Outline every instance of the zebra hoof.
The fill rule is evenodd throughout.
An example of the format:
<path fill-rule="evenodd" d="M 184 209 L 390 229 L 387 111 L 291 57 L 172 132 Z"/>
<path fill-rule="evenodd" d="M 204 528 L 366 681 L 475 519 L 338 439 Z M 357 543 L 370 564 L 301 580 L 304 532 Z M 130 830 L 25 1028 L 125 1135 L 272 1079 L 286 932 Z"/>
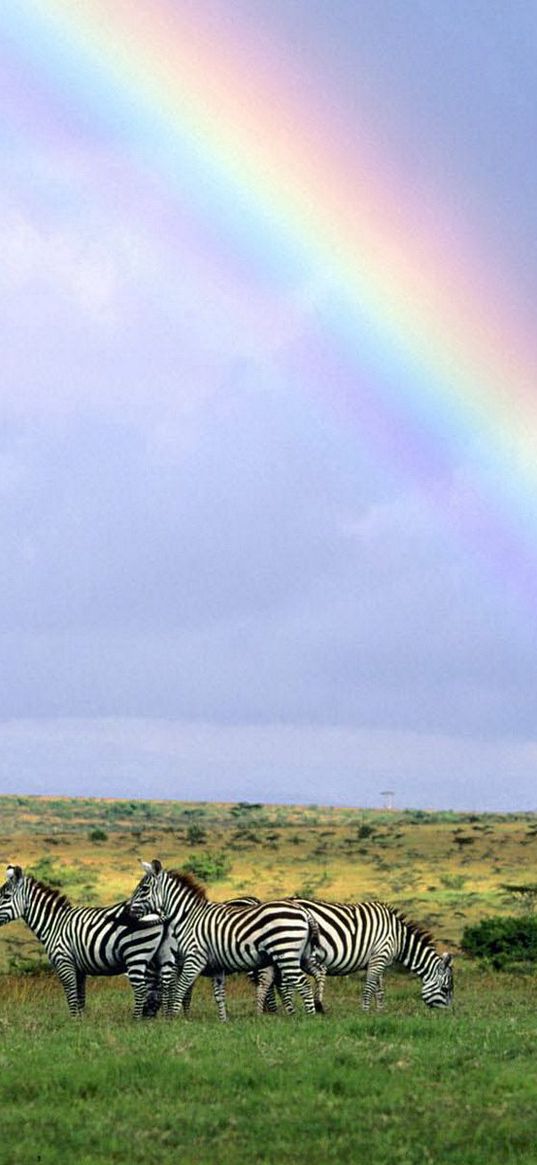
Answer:
<path fill-rule="evenodd" d="M 315 1000 L 315 1009 L 316 1013 L 325 1014 L 326 1014 L 326 1012 L 323 1003 L 319 1000 Z"/>

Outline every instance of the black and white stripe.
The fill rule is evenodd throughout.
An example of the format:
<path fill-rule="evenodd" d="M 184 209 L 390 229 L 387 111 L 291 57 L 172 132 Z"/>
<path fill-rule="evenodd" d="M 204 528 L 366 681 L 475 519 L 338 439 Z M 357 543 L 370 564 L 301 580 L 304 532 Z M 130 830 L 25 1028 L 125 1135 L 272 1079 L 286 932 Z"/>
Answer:
<path fill-rule="evenodd" d="M 155 1018 L 162 1006 L 163 1001 L 164 985 L 156 963 L 152 963 L 149 969 L 149 977 L 147 998 L 143 1011 L 144 1017 Z M 253 896 L 244 896 L 226 900 L 226 905 L 231 908 L 238 909 L 260 904 L 261 900 Z M 265 1005 L 265 1010 L 276 1010 L 274 985 L 269 983 Z M 182 1009 L 185 1014 L 189 1013 L 194 985 L 192 984 L 185 994 Z M 214 978 L 214 972 L 207 966 L 202 972 L 203 976 Z M 182 968 L 182 963 L 176 955 L 176 964 L 179 972 Z M 147 863 L 142 863 L 143 867 L 147 867 Z"/>
<path fill-rule="evenodd" d="M 185 997 L 198 976 L 205 971 L 211 974 L 220 1018 L 226 1020 L 225 973 L 250 970 L 271 964 L 277 966 L 281 980 L 281 992 L 287 1012 L 293 1011 L 293 996 L 296 988 L 301 994 L 306 1012 L 313 1014 L 315 1010 L 312 992 L 301 966 L 302 958 L 314 955 L 316 927 L 305 906 L 286 900 L 242 907 L 208 901 L 204 890 L 189 875 L 163 869 L 159 861 L 143 864 L 147 871 L 131 898 L 130 909 L 140 917 L 150 911 L 156 911 L 171 923 L 181 969 L 178 979 L 166 1001 L 168 1013 L 175 1014 L 182 1010 Z"/>
<path fill-rule="evenodd" d="M 383 902 L 371 901 L 354 904 L 333 903 L 299 898 L 293 900 L 307 909 L 317 923 L 321 951 L 312 965 L 303 964 L 316 978 L 315 1002 L 318 1010 L 323 1010 L 323 992 L 325 976 L 345 975 L 365 969 L 366 979 L 362 1000 L 363 1009 L 368 1011 L 373 996 L 379 1009 L 384 1002 L 383 973 L 393 963 L 398 963 L 419 976 L 422 982 L 421 997 L 429 1007 L 445 1007 L 451 1004 L 453 992 L 452 958 L 450 954 L 438 955 L 429 934 L 405 918 L 401 912 Z M 271 967 L 258 973 L 258 1009 L 264 1006 L 266 993 L 271 989 L 275 975 Z"/>
<path fill-rule="evenodd" d="M 21 866 L 8 866 L 7 881 L 0 889 L 0 925 L 22 918 L 42 944 L 64 987 L 70 1014 L 77 1017 L 84 1010 L 86 976 L 126 974 L 134 991 L 134 1017 L 140 1018 L 148 990 L 146 978 L 148 965 L 154 960 L 164 978 L 173 974 L 174 964 L 167 941 L 168 929 L 159 917 L 137 918 L 130 913 L 127 901 L 105 908 L 74 908 L 65 897 L 52 888 L 23 873 Z"/>

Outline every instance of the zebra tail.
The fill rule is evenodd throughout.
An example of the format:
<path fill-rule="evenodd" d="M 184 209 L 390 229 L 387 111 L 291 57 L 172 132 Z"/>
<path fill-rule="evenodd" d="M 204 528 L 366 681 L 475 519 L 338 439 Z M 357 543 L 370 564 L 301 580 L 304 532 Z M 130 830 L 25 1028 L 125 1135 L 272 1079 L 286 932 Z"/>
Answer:
<path fill-rule="evenodd" d="M 304 908 L 306 913 L 309 927 L 310 957 L 319 962 L 323 963 L 326 956 L 320 941 L 320 934 L 318 922 L 308 910 Z"/>

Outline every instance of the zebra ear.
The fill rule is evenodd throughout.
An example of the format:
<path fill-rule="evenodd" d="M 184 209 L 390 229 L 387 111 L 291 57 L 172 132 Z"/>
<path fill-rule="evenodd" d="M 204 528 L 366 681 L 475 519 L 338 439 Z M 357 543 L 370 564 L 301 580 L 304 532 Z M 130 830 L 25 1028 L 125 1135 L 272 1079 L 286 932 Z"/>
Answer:
<path fill-rule="evenodd" d="M 446 967 L 450 967 L 453 961 L 452 956 L 449 952 L 444 952 L 442 956 L 442 960 L 445 966 Z"/>
<path fill-rule="evenodd" d="M 9 865 L 7 868 L 7 878 L 12 881 L 18 882 L 22 877 L 22 870 L 20 866 Z"/>
<path fill-rule="evenodd" d="M 162 864 L 157 858 L 151 862 L 147 862 L 143 861 L 141 863 L 146 873 L 153 877 L 158 876 L 162 869 Z"/>

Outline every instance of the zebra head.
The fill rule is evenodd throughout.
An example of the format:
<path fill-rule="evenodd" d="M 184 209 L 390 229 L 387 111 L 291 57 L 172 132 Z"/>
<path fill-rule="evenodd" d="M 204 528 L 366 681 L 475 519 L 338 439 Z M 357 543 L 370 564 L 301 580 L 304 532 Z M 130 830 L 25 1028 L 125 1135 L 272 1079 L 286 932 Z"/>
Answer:
<path fill-rule="evenodd" d="M 151 862 L 142 861 L 142 866 L 146 872 L 144 876 L 138 884 L 129 901 L 130 911 L 137 919 L 151 914 L 162 915 L 163 903 L 162 888 L 161 884 L 163 871 L 161 862 L 156 859 Z"/>
<path fill-rule="evenodd" d="M 421 995 L 424 1002 L 431 1007 L 447 1007 L 451 1005 L 453 996 L 453 981 L 452 956 L 446 952 L 442 956 L 438 956 L 423 976 Z"/>
<path fill-rule="evenodd" d="M 17 865 L 8 865 L 7 870 L 7 880 L 0 889 L 0 925 L 4 924 L 22 917 L 26 908 L 25 891 L 25 881 L 22 868 Z"/>

